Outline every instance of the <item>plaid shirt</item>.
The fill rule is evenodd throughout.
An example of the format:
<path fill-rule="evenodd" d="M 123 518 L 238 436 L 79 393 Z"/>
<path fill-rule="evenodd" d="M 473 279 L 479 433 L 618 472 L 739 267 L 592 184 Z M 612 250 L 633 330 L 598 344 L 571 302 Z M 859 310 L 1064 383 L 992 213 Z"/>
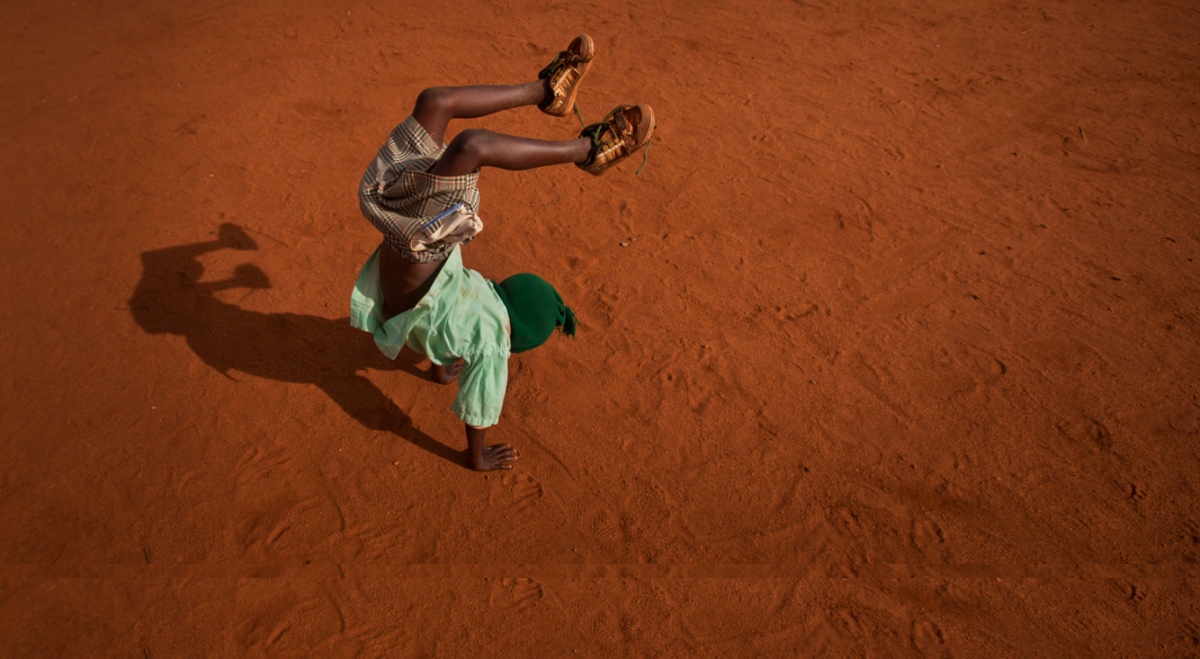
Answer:
<path fill-rule="evenodd" d="M 477 213 L 479 204 L 478 173 L 449 177 L 430 174 L 427 170 L 437 162 L 446 147 L 439 147 L 414 117 L 410 116 L 392 130 L 387 141 L 365 172 L 360 183 L 359 196 L 361 211 L 384 236 L 386 242 L 408 261 L 421 263 L 445 260 L 456 244 L 470 242 L 475 235 L 456 235 L 455 239 L 429 243 L 421 240 L 420 234 L 433 235 L 441 228 L 443 220 L 437 217 L 461 203 L 465 211 Z M 424 243 L 424 250 L 413 250 L 414 238 Z"/>

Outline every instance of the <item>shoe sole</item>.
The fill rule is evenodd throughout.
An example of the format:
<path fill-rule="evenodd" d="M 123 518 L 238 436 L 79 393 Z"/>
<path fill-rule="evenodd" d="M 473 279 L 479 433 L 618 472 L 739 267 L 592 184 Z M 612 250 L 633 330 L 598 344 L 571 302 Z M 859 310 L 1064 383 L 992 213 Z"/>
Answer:
<path fill-rule="evenodd" d="M 591 65 L 591 61 L 580 64 L 579 71 L 579 78 L 572 87 L 572 90 L 567 99 L 562 113 L 554 116 L 566 116 L 575 106 L 575 100 L 577 96 L 581 82 L 586 75 Z M 581 40 L 580 57 L 590 57 L 594 59 L 595 51 L 594 42 L 589 35 L 583 34 L 575 38 Z"/>
<path fill-rule="evenodd" d="M 642 119 L 635 134 L 637 140 L 637 144 L 631 151 L 631 152 L 644 147 L 649 140 L 656 127 L 654 110 L 647 104 L 639 104 L 634 107 L 639 109 L 642 115 Z"/>

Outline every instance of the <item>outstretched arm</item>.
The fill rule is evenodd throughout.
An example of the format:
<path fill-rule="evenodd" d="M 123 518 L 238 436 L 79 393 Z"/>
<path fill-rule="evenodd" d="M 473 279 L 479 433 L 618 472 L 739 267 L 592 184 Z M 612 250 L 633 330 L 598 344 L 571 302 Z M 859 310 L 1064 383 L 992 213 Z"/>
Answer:
<path fill-rule="evenodd" d="M 474 470 L 512 469 L 511 463 L 518 458 L 518 453 L 507 444 L 486 445 L 486 428 L 498 422 L 507 382 L 507 352 L 485 351 L 478 354 L 466 356 L 458 376 L 459 392 L 452 409 L 458 417 L 464 421 L 468 444 L 468 456 L 470 465 Z"/>
<path fill-rule="evenodd" d="M 485 471 L 499 469 L 511 469 L 513 465 L 509 464 L 518 458 L 517 452 L 506 444 L 485 446 L 486 428 L 477 428 L 465 423 L 465 428 L 469 447 L 468 452 L 472 469 L 479 471 Z"/>

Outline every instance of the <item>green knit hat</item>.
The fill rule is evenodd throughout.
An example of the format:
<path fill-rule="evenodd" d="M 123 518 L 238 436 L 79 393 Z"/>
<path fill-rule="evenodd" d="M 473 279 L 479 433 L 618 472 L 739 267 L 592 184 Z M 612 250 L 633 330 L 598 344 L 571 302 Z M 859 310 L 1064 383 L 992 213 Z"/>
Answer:
<path fill-rule="evenodd" d="M 555 329 L 561 327 L 564 334 L 574 337 L 576 330 L 576 319 L 571 309 L 565 305 L 561 297 L 552 285 L 536 275 L 526 273 L 512 276 L 497 284 L 493 282 L 493 286 L 507 309 L 511 326 L 511 352 L 518 353 L 538 347 L 548 339 Z"/>

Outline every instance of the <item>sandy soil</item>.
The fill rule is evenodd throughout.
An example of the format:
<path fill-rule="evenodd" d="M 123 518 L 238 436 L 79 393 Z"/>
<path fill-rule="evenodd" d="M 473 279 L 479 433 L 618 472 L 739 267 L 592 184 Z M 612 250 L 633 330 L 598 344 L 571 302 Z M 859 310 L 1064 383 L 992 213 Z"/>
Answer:
<path fill-rule="evenodd" d="M 0 153 L 3 374 L 0 378 L 0 656 L 381 656 L 957 656 L 1195 656 L 1199 650 L 1200 433 L 1200 13 L 1191 2 L 895 2 L 410 3 L 411 7 L 360 2 L 168 3 L 56 1 L 7 5 L 0 43 Z M 583 322 L 579 336 L 512 358 L 509 397 L 493 438 L 517 445 L 523 457 L 512 472 L 485 476 L 463 468 L 463 429 L 447 408 L 455 391 L 421 379 L 428 364 L 409 354 L 390 364 L 347 320 L 349 288 L 379 236 L 357 210 L 356 183 L 375 150 L 427 85 L 525 82 L 579 31 L 595 37 L 599 55 L 579 98 L 589 121 L 621 102 L 652 103 L 659 127 L 642 177 L 632 163 L 598 180 L 570 167 L 482 176 L 484 234 L 464 251 L 467 265 L 493 278 L 533 270 L 555 283 Z M 550 140 L 574 137 L 579 124 L 527 108 L 461 124 Z"/>

